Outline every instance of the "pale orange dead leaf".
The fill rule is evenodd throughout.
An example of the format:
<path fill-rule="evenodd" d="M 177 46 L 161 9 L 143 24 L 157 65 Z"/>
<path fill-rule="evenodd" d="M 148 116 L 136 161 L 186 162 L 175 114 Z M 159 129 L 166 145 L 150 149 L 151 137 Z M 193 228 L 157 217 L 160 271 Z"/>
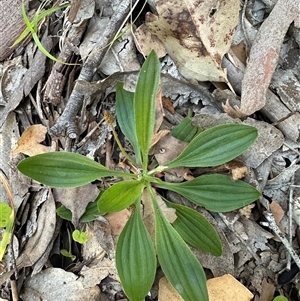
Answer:
<path fill-rule="evenodd" d="M 232 276 L 229 273 L 220 277 L 213 278 L 207 281 L 207 286 L 209 298 L 210 301 L 249 301 L 253 298 L 253 294 L 243 285 Z M 183 301 L 183 299 L 171 285 L 165 277 L 162 277 L 159 282 L 159 292 L 158 301 Z"/>
<path fill-rule="evenodd" d="M 111 227 L 111 231 L 114 236 L 116 236 L 120 234 L 128 220 L 131 214 L 130 210 L 126 209 L 123 210 L 118 212 L 110 213 L 106 214 L 105 217 L 109 223 Z"/>
<path fill-rule="evenodd" d="M 282 208 L 278 202 L 274 201 L 272 201 L 270 205 L 270 211 L 271 211 L 273 215 L 277 225 L 279 225 L 279 224 L 281 220 L 285 214 L 284 210 Z"/>
<path fill-rule="evenodd" d="M 29 126 L 23 133 L 17 143 L 17 147 L 13 150 L 12 154 L 13 156 L 19 153 L 22 153 L 29 156 L 32 156 L 40 154 L 49 152 L 51 148 L 41 144 L 39 143 L 45 140 L 45 136 L 47 132 L 47 127 L 44 126 L 40 124 L 34 124 L 36 125 Z"/>
<path fill-rule="evenodd" d="M 220 277 L 212 278 L 207 281 L 207 287 L 210 301 L 249 301 L 253 299 L 253 294 L 243 285 L 232 276 L 229 273 Z"/>
<path fill-rule="evenodd" d="M 164 277 L 159 280 L 159 282 L 158 301 L 184 301 L 182 298 L 172 286 L 169 282 L 166 277 Z"/>
<path fill-rule="evenodd" d="M 156 1 L 156 9 L 159 16 L 149 13 L 146 16 L 146 25 L 164 44 L 167 51 L 170 56 L 174 61 L 180 72 L 183 76 L 189 79 L 201 81 L 218 81 L 228 82 L 227 77 L 226 70 L 222 69 L 221 64 L 223 56 L 229 51 L 235 30 L 238 23 L 239 13 L 239 1 L 233 0 L 220 1 L 218 0 L 205 0 L 201 1 L 191 0 L 165 0 L 163 1 Z"/>

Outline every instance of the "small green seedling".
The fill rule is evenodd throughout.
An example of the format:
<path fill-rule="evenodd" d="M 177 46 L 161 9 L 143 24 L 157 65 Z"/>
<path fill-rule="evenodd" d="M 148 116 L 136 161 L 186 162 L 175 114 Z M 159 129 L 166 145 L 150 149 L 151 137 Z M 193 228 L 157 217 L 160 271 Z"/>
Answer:
<path fill-rule="evenodd" d="M 78 244 L 82 244 L 86 243 L 87 239 L 87 233 L 79 230 L 77 229 L 73 231 L 72 236 L 72 237 L 74 241 L 80 243 Z"/>
<path fill-rule="evenodd" d="M 65 257 L 70 258 L 73 262 L 76 258 L 76 256 L 72 254 L 70 250 L 69 251 L 65 249 L 61 249 L 60 252 L 60 254 L 64 256 Z"/>
<path fill-rule="evenodd" d="M 1 203 L 0 204 L 0 228 L 5 228 L 0 244 L 0 262 L 1 262 L 5 253 L 7 247 L 10 242 L 14 224 L 14 211 L 7 203 L 3 202 Z"/>
<path fill-rule="evenodd" d="M 219 174 L 202 175 L 190 181 L 175 183 L 166 182 L 155 176 L 172 168 L 179 167 L 207 167 L 220 165 L 233 159 L 245 151 L 256 139 L 257 131 L 254 127 L 238 124 L 227 124 L 214 127 L 199 133 L 195 130 L 192 139 L 178 157 L 162 166 L 158 165 L 149 170 L 149 153 L 154 132 L 156 98 L 159 90 L 160 74 L 160 64 L 156 54 L 152 51 L 141 68 L 139 75 L 135 93 L 124 90 L 122 82 L 117 84 L 116 99 L 116 114 L 119 127 L 131 144 L 134 151 L 134 157 L 124 153 L 130 165 L 134 166 L 136 173 L 111 170 L 79 154 L 64 152 L 52 152 L 28 158 L 19 163 L 18 168 L 24 174 L 46 185 L 54 187 L 75 187 L 87 184 L 97 179 L 107 177 L 117 177 L 122 178 L 98 196 L 96 200 L 99 212 L 115 212 L 131 206 L 133 211 L 118 240 L 116 250 L 116 265 L 126 296 L 133 301 L 143 301 L 153 284 L 158 260 L 165 275 L 171 284 L 186 301 L 208 301 L 205 273 L 201 265 L 186 243 L 217 256 L 222 254 L 221 242 L 216 231 L 206 218 L 195 210 L 188 207 L 170 202 L 164 198 L 166 189 L 177 192 L 195 204 L 214 212 L 228 212 L 247 205 L 259 198 L 260 194 L 254 187 L 242 181 L 233 181 L 230 176 Z M 155 219 L 155 237 L 151 238 L 143 220 L 141 202 L 144 193 L 149 196 Z M 167 206 L 175 208 L 177 219 L 171 224 L 164 215 L 158 202 L 160 193 Z M 117 141 L 121 151 L 125 152 L 116 135 Z M 108 114 L 106 121 L 111 125 L 112 119 Z M 187 126 L 191 127 L 190 120 L 186 120 Z"/>
<path fill-rule="evenodd" d="M 14 200 L 12 191 L 9 183 L 4 173 L 0 171 L 0 181 L 4 187 L 5 190 L 9 200 L 10 206 L 5 202 L 1 202 L 0 205 L 0 228 L 5 228 L 4 232 L 2 233 L 2 237 L 0 243 L 0 264 L 5 254 L 6 249 L 11 240 L 14 226 L 15 219 Z"/>
<path fill-rule="evenodd" d="M 12 208 L 5 202 L 1 202 L 0 205 L 0 228 L 5 228 L 9 222 L 10 216 L 12 212 Z"/>
<path fill-rule="evenodd" d="M 273 301 L 288 301 L 288 299 L 286 297 L 282 296 L 278 296 L 274 298 Z"/>
<path fill-rule="evenodd" d="M 77 64 L 72 64 L 61 61 L 56 58 L 47 51 L 42 44 L 38 36 L 38 26 L 39 22 L 49 15 L 58 10 L 65 8 L 71 4 L 61 4 L 63 5 L 53 7 L 45 11 L 41 12 L 42 7 L 49 1 L 43 1 L 35 13 L 32 21 L 30 21 L 27 15 L 24 2 L 23 0 L 21 6 L 22 16 L 26 25 L 26 28 L 16 40 L 11 47 L 13 47 L 18 44 L 23 40 L 24 40 L 29 33 L 31 34 L 34 41 L 39 50 L 46 56 L 52 60 L 59 63 L 69 65 L 75 65 Z"/>

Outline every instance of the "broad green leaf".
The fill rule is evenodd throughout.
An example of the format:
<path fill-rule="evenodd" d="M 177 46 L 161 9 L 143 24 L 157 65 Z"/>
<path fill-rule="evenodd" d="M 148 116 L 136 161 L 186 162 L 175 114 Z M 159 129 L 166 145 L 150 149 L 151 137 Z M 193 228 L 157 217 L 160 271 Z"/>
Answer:
<path fill-rule="evenodd" d="M 218 234 L 215 229 L 205 217 L 197 211 L 185 206 L 168 202 L 167 201 L 168 206 L 176 209 L 176 213 L 177 219 L 173 222 L 173 226 L 176 230 L 186 242 L 202 251 L 211 253 L 212 255 L 219 256 L 222 254 L 222 246 L 221 241 Z"/>
<path fill-rule="evenodd" d="M 190 167 L 203 167 L 216 166 L 232 160 L 244 152 L 255 140 L 257 136 L 257 129 L 248 125 L 232 124 L 225 124 L 208 129 L 202 132 L 193 139 L 182 152 L 179 156 L 169 163 L 165 164 L 168 168 L 172 168 L 181 166 Z"/>
<path fill-rule="evenodd" d="M 159 262 L 165 275 L 171 284 L 183 298 L 186 301 L 196 301 L 194 300 L 209 301 L 206 285 L 206 277 L 201 265 L 195 256 L 177 232 L 166 219 L 158 207 L 155 204 L 156 238 L 156 250 Z"/>
<path fill-rule="evenodd" d="M 138 143 L 134 119 L 134 104 L 133 106 L 134 92 L 126 91 L 123 87 L 123 83 L 118 82 L 116 86 L 116 108 L 117 120 L 119 125 L 122 132 L 127 138 L 133 147 L 135 153 L 136 159 L 136 164 L 141 164 L 141 155 L 140 148 Z"/>
<path fill-rule="evenodd" d="M 0 205 L 0 228 L 2 228 L 6 227 L 9 221 L 11 212 L 12 212 L 12 208 L 5 202 L 1 202 Z"/>
<path fill-rule="evenodd" d="M 87 233 L 85 232 L 80 231 L 77 229 L 72 232 L 72 237 L 74 241 L 79 243 L 80 244 L 84 244 L 87 240 Z"/>
<path fill-rule="evenodd" d="M 116 250 L 116 264 L 119 276 L 124 289 L 124 291 L 128 298 L 133 301 L 142 301 L 150 290 L 153 283 L 156 271 L 156 257 L 153 244 L 149 234 L 142 220 L 139 206 L 137 206 L 121 233 L 118 239 Z"/>
<path fill-rule="evenodd" d="M 160 76 L 160 64 L 157 56 L 155 52 L 152 50 L 148 57 L 144 63 L 140 71 L 134 95 L 134 118 L 137 137 L 138 142 L 141 150 L 143 163 L 143 169 L 145 173 L 148 165 L 148 154 L 154 130 L 155 116 L 155 104 L 156 96 L 158 91 Z"/>
<path fill-rule="evenodd" d="M 72 221 L 72 214 L 71 210 L 67 209 L 65 206 L 61 206 L 56 209 L 56 214 L 63 219 L 70 221 Z"/>
<path fill-rule="evenodd" d="M 182 141 L 189 142 L 191 141 L 198 131 L 198 128 L 192 124 L 191 118 L 187 116 L 175 127 L 173 128 L 171 132 L 172 136 Z"/>
<path fill-rule="evenodd" d="M 97 216 L 105 214 L 103 212 L 99 212 L 97 206 L 97 201 L 92 202 L 88 203 L 85 213 L 80 217 L 79 222 L 82 223 L 90 222 L 95 220 Z M 64 206 L 61 206 L 56 209 L 56 211 L 57 215 L 63 219 L 70 221 L 72 221 L 72 212 Z"/>
<path fill-rule="evenodd" d="M 39 182 L 48 186 L 62 188 L 82 186 L 102 177 L 136 177 L 132 174 L 119 172 L 120 171 L 111 170 L 96 162 L 82 155 L 68 152 L 51 152 L 42 154 L 27 158 L 18 164 L 18 169 L 27 176 Z"/>
<path fill-rule="evenodd" d="M 258 191 L 252 186 L 242 181 L 233 181 L 229 176 L 217 174 L 212 174 L 210 175 L 206 175 L 200 176 L 191 181 L 180 183 L 165 183 L 163 182 L 155 184 L 161 188 L 177 192 L 191 201 L 196 204 L 204 207 L 208 210 L 215 212 L 228 212 L 245 206 L 260 198 L 260 192 Z"/>
<path fill-rule="evenodd" d="M 143 190 L 144 186 L 144 182 L 140 180 L 135 180 L 131 181 L 123 181 L 115 184 L 109 188 L 105 191 L 101 195 L 98 199 L 98 210 L 102 212 L 108 212 L 106 213 L 120 211 L 128 207 L 136 201 L 140 196 Z"/>

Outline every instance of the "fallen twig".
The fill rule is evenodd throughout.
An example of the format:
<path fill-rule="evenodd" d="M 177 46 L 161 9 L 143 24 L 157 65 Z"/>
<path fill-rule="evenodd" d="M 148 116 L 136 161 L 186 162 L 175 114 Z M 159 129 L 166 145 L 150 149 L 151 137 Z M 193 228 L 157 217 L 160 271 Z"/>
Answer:
<path fill-rule="evenodd" d="M 285 236 L 281 231 L 277 225 L 275 220 L 274 217 L 271 212 L 268 211 L 265 213 L 264 214 L 267 220 L 267 222 L 261 222 L 262 225 L 265 226 L 269 227 L 278 237 L 281 241 L 291 256 L 294 260 L 298 267 L 300 268 L 300 259 L 299 257 L 294 250 Z"/>
<path fill-rule="evenodd" d="M 89 82 L 91 81 L 97 68 L 101 63 L 108 49 L 107 45 L 113 40 L 121 26 L 124 20 L 128 17 L 127 15 L 131 8 L 131 5 L 138 1 L 126 0 L 121 1 L 117 11 L 115 11 L 105 31 L 101 35 L 98 40 L 99 42 L 96 44 L 94 49 L 100 49 L 98 51 L 88 57 L 83 66 L 79 76 L 77 80 L 83 80 Z M 76 90 L 76 84 L 70 96 L 69 100 L 65 109 L 63 113 L 57 121 L 55 125 L 51 129 L 51 134 L 56 135 L 62 135 L 65 131 L 67 136 L 71 138 L 76 138 L 77 132 L 77 128 L 75 122 L 76 115 L 81 107 L 83 99 L 83 94 Z"/>

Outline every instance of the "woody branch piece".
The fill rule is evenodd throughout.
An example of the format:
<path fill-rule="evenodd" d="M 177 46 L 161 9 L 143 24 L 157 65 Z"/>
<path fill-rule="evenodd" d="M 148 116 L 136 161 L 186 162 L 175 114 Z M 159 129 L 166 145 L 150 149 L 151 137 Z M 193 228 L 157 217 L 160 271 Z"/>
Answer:
<path fill-rule="evenodd" d="M 112 41 L 130 10 L 132 6 L 130 5 L 137 1 L 126 0 L 121 1 L 117 11 L 115 11 L 106 29 L 98 40 L 99 41 L 95 46 L 96 53 L 88 57 L 83 66 L 79 76 L 77 80 L 83 80 L 89 82 L 91 81 L 93 77 L 95 72 L 102 61 L 108 49 L 107 45 Z M 76 138 L 77 131 L 77 127 L 75 122 L 76 116 L 82 105 L 84 95 L 76 90 L 76 84 L 71 94 L 66 107 L 63 113 L 57 121 L 55 125 L 50 129 L 51 134 L 58 136 L 66 134 L 69 137 L 73 139 Z"/>
<path fill-rule="evenodd" d="M 268 222 L 261 222 L 261 224 L 268 227 L 272 230 L 274 231 L 274 232 L 281 241 L 289 253 L 291 257 L 292 257 L 299 268 L 300 268 L 300 259 L 299 257 L 294 250 L 285 236 L 282 232 L 277 225 L 273 216 L 271 212 L 267 212 L 264 214 Z"/>
<path fill-rule="evenodd" d="M 261 26 L 257 34 L 250 51 L 249 61 L 247 65 L 242 83 L 242 87 L 241 104 L 240 108 L 235 107 L 236 111 L 230 110 L 230 106 L 225 105 L 225 109 L 234 117 L 248 116 L 259 110 L 265 106 L 267 99 L 267 93 L 270 82 L 278 61 L 280 50 L 286 33 L 291 23 L 299 18 L 300 10 L 299 2 L 292 0 L 278 0 L 271 13 Z"/>

